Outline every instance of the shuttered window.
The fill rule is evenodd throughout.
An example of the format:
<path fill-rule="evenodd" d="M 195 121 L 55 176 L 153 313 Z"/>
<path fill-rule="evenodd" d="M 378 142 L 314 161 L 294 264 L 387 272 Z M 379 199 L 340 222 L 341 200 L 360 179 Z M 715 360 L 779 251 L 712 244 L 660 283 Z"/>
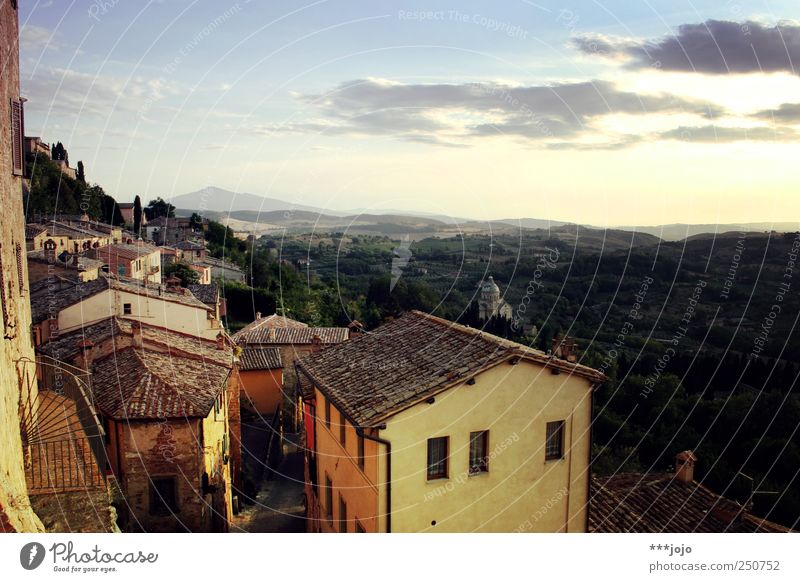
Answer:
<path fill-rule="evenodd" d="M 564 422 L 565 421 L 561 420 L 560 421 L 550 422 L 546 424 L 546 460 L 553 460 L 563 458 L 563 444 Z"/>
<path fill-rule="evenodd" d="M 23 176 L 24 171 L 23 116 L 22 103 L 18 100 L 12 98 L 11 103 L 12 155 L 13 175 Z"/>

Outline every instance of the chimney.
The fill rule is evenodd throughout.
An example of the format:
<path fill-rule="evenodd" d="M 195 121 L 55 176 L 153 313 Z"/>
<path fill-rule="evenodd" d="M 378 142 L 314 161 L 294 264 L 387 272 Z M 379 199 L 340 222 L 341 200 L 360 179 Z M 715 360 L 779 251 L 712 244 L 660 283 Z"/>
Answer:
<path fill-rule="evenodd" d="M 225 337 L 223 333 L 219 332 L 216 337 L 216 349 L 219 350 L 224 350 L 225 348 Z"/>
<path fill-rule="evenodd" d="M 56 243 L 52 239 L 48 239 L 43 246 L 45 259 L 51 264 L 55 262 L 56 258 Z"/>
<path fill-rule="evenodd" d="M 553 337 L 552 352 L 555 357 L 566 360 L 570 362 L 577 362 L 577 344 L 570 336 L 561 336 L 560 334 Z"/>
<path fill-rule="evenodd" d="M 319 351 L 321 347 L 322 342 L 321 337 L 317 334 L 316 334 L 311 338 L 312 351 L 315 352 Z"/>
<path fill-rule="evenodd" d="M 257 313 L 256 311 L 255 318 L 256 320 L 260 320 L 261 318 L 261 313 L 259 310 Z"/>
<path fill-rule="evenodd" d="M 694 466 L 697 458 L 690 449 L 676 454 L 675 471 L 675 478 L 679 481 L 684 483 L 691 484 L 694 480 Z"/>
<path fill-rule="evenodd" d="M 73 256 L 73 265 L 77 268 L 79 265 L 79 254 L 78 256 L 77 254 Z"/>
<path fill-rule="evenodd" d="M 348 338 L 352 337 L 357 334 L 363 333 L 363 325 L 357 320 L 353 320 L 348 326 Z"/>
<path fill-rule="evenodd" d="M 80 350 L 81 358 L 81 364 L 84 370 L 91 372 L 92 367 L 93 355 L 93 351 L 94 343 L 89 339 L 84 339 L 77 344 Z"/>
<path fill-rule="evenodd" d="M 176 291 L 180 290 L 181 286 L 181 279 L 172 275 L 171 277 L 167 278 L 165 282 L 166 283 L 166 287 L 168 291 L 176 292 Z"/>
<path fill-rule="evenodd" d="M 133 346 L 137 348 L 143 348 L 143 336 L 142 331 L 141 322 L 135 320 L 131 322 L 132 338 Z"/>

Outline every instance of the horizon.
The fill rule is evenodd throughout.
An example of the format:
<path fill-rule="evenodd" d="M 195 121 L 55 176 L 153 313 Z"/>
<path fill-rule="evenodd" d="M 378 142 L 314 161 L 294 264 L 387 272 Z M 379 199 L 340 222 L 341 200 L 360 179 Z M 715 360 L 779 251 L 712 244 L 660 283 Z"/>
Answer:
<path fill-rule="evenodd" d="M 470 2 L 352 4 L 317 2 L 283 13 L 280 7 L 244 3 L 227 6 L 198 0 L 133 6 L 123 3 L 21 5 L 21 85 L 26 104 L 26 133 L 66 144 L 72 160 L 84 160 L 88 178 L 120 200 L 170 198 L 211 184 L 324 209 L 385 208 L 488 220 L 527 216 L 595 226 L 780 222 L 778 216 L 800 216 L 793 162 L 800 153 L 800 79 L 792 63 L 800 61 L 800 7 L 786 0 L 765 5 L 754 1 L 732 4 L 659 2 L 610 10 L 585 0 L 567 8 L 552 2 L 491 6 Z"/>

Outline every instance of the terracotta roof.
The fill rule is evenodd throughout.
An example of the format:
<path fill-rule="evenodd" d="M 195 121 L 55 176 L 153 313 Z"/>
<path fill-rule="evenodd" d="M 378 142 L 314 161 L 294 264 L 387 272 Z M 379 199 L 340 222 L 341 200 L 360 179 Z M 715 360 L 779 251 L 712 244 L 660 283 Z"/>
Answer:
<path fill-rule="evenodd" d="M 26 224 L 25 229 L 25 237 L 27 241 L 34 238 L 38 235 L 46 231 L 48 229 L 44 226 L 39 224 Z"/>
<path fill-rule="evenodd" d="M 153 253 L 159 252 L 157 247 L 141 244 L 128 244 L 120 243 L 99 247 L 93 250 L 95 258 L 107 261 L 112 258 L 130 260 L 134 260 Z"/>
<path fill-rule="evenodd" d="M 92 389 L 95 405 L 106 415 L 116 419 L 153 419 L 199 417 L 208 416 L 218 395 L 225 389 L 230 369 L 206 359 L 181 356 L 173 356 L 168 353 L 131 347 L 116 351 L 94 363 Z"/>
<path fill-rule="evenodd" d="M 101 261 L 80 255 L 78 257 L 78 265 L 79 269 L 84 270 L 99 269 L 105 264 Z M 43 250 L 39 250 L 35 251 L 30 251 L 26 254 L 29 261 L 42 262 L 50 263 Z M 74 255 L 67 253 L 68 258 L 66 262 L 60 260 L 61 253 L 56 255 L 54 263 L 61 266 L 70 266 L 74 267 L 73 258 L 74 260 Z"/>
<path fill-rule="evenodd" d="M 245 335 L 248 332 L 262 327 L 267 328 L 307 328 L 308 324 L 283 316 L 277 314 L 261 317 L 250 323 L 233 335 L 234 340 Z"/>
<path fill-rule="evenodd" d="M 132 320 L 116 317 L 109 317 L 100 321 L 74 329 L 67 333 L 61 333 L 56 338 L 37 348 L 37 352 L 47 355 L 55 359 L 70 362 L 79 352 L 79 343 L 90 339 L 95 346 L 111 338 L 115 346 L 124 345 L 123 336 L 132 336 Z M 153 345 L 176 356 L 183 354 L 192 354 L 225 366 L 231 367 L 232 351 L 229 345 L 223 350 L 217 349 L 216 341 L 185 334 L 160 327 L 141 323 L 144 345 Z"/>
<path fill-rule="evenodd" d="M 196 243 L 189 241 L 181 241 L 173 245 L 177 248 L 183 250 L 201 251 L 207 249 L 204 245 Z"/>
<path fill-rule="evenodd" d="M 105 277 L 101 276 L 94 280 L 83 283 L 78 281 L 56 276 L 50 276 L 30 285 L 30 298 L 33 323 L 38 323 L 50 317 L 56 317 L 60 311 L 72 305 L 79 303 L 88 298 L 110 288 L 109 282 Z"/>
<path fill-rule="evenodd" d="M 298 361 L 298 368 L 354 422 L 362 426 L 372 426 L 427 397 L 464 381 L 479 372 L 514 358 L 523 358 L 560 371 L 585 377 L 593 383 L 602 382 L 606 377 L 597 370 L 550 357 L 540 351 L 418 311 L 411 311 L 369 333 L 357 335 L 349 341 L 323 349 Z"/>
<path fill-rule="evenodd" d="M 717 495 L 697 482 L 687 483 L 678 480 L 670 473 L 634 474 L 627 473 L 606 477 L 592 476 L 589 519 L 589 531 L 599 533 L 688 533 L 692 532 L 706 533 L 742 532 L 751 533 L 788 532 L 787 528 L 757 517 L 743 510 L 742 506 L 731 500 Z"/>
<path fill-rule="evenodd" d="M 239 369 L 243 371 L 262 370 L 278 369 L 283 367 L 279 348 L 268 348 L 257 346 L 245 346 L 239 358 L 240 362 Z"/>
<path fill-rule="evenodd" d="M 267 328 L 261 327 L 244 333 L 239 332 L 234 339 L 241 344 L 289 345 L 313 344 L 315 338 L 319 338 L 322 344 L 334 344 L 345 342 L 349 336 L 349 330 L 345 328 L 308 327 L 302 328 Z"/>
<path fill-rule="evenodd" d="M 210 284 L 190 284 L 187 288 L 198 300 L 207 305 L 216 307 L 217 302 L 219 298 L 219 287 L 215 282 Z"/>

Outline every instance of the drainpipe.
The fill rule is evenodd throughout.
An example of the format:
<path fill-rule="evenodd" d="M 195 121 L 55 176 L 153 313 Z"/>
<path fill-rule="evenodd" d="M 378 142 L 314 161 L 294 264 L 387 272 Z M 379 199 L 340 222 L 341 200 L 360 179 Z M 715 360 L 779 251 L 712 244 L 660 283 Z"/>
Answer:
<path fill-rule="evenodd" d="M 387 495 L 386 510 L 386 533 L 391 533 L 391 448 L 391 442 L 383 439 L 365 434 L 364 429 L 359 426 L 356 430 L 357 435 L 368 440 L 384 445 L 386 448 L 387 461 L 386 478 Z"/>

